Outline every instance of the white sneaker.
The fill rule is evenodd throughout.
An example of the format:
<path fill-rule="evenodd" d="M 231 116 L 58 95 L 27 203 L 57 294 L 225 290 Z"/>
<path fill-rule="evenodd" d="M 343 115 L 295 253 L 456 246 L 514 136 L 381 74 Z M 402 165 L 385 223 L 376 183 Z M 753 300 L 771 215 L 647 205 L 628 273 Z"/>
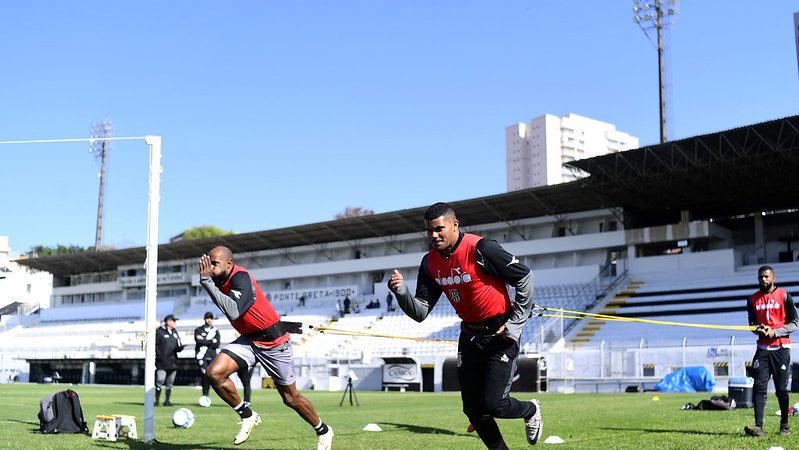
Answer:
<path fill-rule="evenodd" d="M 527 440 L 530 445 L 535 445 L 538 441 L 541 435 L 543 428 L 543 423 L 541 415 L 541 411 L 540 402 L 536 399 L 532 399 L 531 402 L 536 406 L 536 411 L 530 419 L 525 421 L 525 429 Z"/>
<path fill-rule="evenodd" d="M 317 450 L 328 450 L 332 449 L 332 442 L 334 434 L 332 427 L 328 426 L 328 431 L 324 434 L 318 436 L 317 445 Z"/>
<path fill-rule="evenodd" d="M 241 427 L 238 433 L 235 437 L 234 442 L 235 445 L 239 445 L 247 440 L 253 428 L 257 425 L 261 423 L 261 418 L 258 413 L 253 411 L 252 416 L 248 418 L 242 419 L 241 423 Z"/>

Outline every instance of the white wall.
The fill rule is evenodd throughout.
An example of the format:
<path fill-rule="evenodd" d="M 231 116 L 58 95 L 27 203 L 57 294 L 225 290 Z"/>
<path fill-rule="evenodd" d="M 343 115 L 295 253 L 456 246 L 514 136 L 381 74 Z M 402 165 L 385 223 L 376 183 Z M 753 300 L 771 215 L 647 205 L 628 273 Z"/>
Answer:
<path fill-rule="evenodd" d="M 657 279 L 659 274 L 664 274 L 664 279 L 674 279 L 674 271 L 685 271 L 688 276 L 730 275 L 735 274 L 734 253 L 732 249 L 719 250 L 703 252 L 633 258 L 628 259 L 628 266 L 630 275 L 646 274 L 649 279 Z"/>
<path fill-rule="evenodd" d="M 106 304 L 98 304 L 75 306 L 66 306 L 40 311 L 40 320 L 45 321 L 78 320 L 89 320 L 119 318 L 144 318 L 144 302 L 130 302 L 128 303 Z M 174 302 L 162 300 L 156 302 L 156 317 L 160 318 L 174 312 Z"/>

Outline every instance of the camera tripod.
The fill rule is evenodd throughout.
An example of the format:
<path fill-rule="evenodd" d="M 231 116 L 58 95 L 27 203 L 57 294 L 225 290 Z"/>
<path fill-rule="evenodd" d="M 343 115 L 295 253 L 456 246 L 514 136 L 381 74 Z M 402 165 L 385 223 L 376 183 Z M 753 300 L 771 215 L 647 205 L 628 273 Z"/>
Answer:
<path fill-rule="evenodd" d="M 349 392 L 349 403 L 351 407 L 353 404 L 353 397 L 355 400 L 355 404 L 360 407 L 355 390 L 352 384 L 352 378 L 348 376 L 348 382 L 343 395 L 340 402 L 339 406 L 342 406 L 347 395 Z"/>

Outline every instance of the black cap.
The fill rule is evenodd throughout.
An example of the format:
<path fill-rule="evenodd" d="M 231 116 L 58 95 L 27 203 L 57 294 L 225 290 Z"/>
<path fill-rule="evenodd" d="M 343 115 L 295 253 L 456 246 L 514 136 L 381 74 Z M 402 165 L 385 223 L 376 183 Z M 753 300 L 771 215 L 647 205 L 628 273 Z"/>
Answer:
<path fill-rule="evenodd" d="M 216 319 L 216 318 L 212 312 L 209 311 L 204 314 L 204 319 Z"/>
<path fill-rule="evenodd" d="M 175 315 L 170 314 L 165 317 L 164 316 L 163 322 L 165 323 L 170 320 L 175 321 L 179 320 L 174 316 Z"/>

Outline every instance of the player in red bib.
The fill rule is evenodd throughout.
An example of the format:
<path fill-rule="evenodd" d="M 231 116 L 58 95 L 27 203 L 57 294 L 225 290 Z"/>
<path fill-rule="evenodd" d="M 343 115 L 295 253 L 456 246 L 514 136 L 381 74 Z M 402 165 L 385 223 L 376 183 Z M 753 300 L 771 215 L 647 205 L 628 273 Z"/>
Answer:
<path fill-rule="evenodd" d="M 241 429 L 233 441 L 237 446 L 247 440 L 253 428 L 261 422 L 260 415 L 252 410 L 239 396 L 234 383 L 229 378 L 232 373 L 249 369 L 259 362 L 272 378 L 284 404 L 295 410 L 301 417 L 313 427 L 317 435 L 317 450 L 329 450 L 332 446 L 333 430 L 320 419 L 310 401 L 299 393 L 296 387 L 292 350 L 289 339 L 289 333 L 282 328 L 278 315 L 250 273 L 242 267 L 234 264 L 232 250 L 218 245 L 199 259 L 200 283 L 240 335 L 235 341 L 225 346 L 206 370 L 206 376 L 216 392 L 242 418 Z"/>
<path fill-rule="evenodd" d="M 753 393 L 755 427 L 745 426 L 746 435 L 759 437 L 764 435 L 763 426 L 764 409 L 766 404 L 768 380 L 772 376 L 781 413 L 780 435 L 790 435 L 789 420 L 789 402 L 788 385 L 791 341 L 789 335 L 799 327 L 796 308 L 790 294 L 775 285 L 776 278 L 772 267 L 766 265 L 758 269 L 759 290 L 750 297 L 747 304 L 749 326 L 756 326 L 754 332 L 758 335 L 757 346 L 752 365 L 755 379 Z"/>
<path fill-rule="evenodd" d="M 419 322 L 426 319 L 443 292 L 462 320 L 457 359 L 457 370 L 464 412 L 485 446 L 490 449 L 507 449 L 495 419 L 524 418 L 527 441 L 532 445 L 538 441 L 542 430 L 542 423 L 539 400 L 523 402 L 509 396 L 520 347 L 519 340 L 532 306 L 532 272 L 515 257 L 503 249 L 496 241 L 458 231 L 459 222 L 452 208 L 445 203 L 436 203 L 425 212 L 425 228 L 432 248 L 423 258 L 419 269 L 415 296 L 410 293 L 401 273 L 395 269 L 387 284 L 405 314 Z M 511 301 L 506 284 L 515 287 L 515 297 Z"/>

